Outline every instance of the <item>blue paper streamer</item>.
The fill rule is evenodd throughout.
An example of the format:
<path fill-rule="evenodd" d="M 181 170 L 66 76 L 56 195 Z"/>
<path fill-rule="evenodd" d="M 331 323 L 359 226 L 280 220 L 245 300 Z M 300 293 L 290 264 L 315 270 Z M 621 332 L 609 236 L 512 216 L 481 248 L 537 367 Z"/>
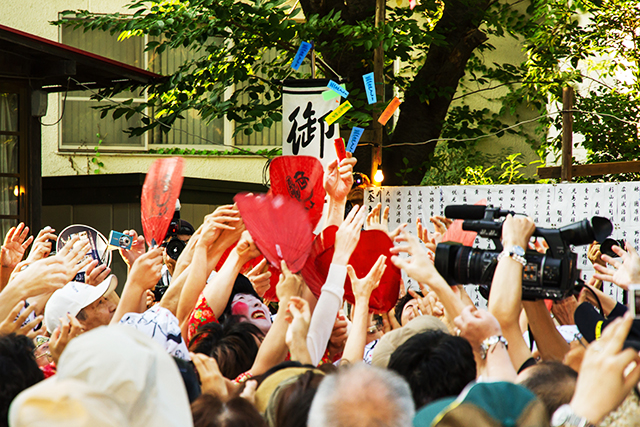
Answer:
<path fill-rule="evenodd" d="M 310 50 L 312 48 L 312 44 L 307 42 L 302 42 L 297 52 L 291 65 L 292 68 L 297 71 L 302 64 L 303 61 L 307 54 Z"/>
<path fill-rule="evenodd" d="M 350 135 L 346 150 L 349 152 L 354 153 L 355 150 L 362 135 L 364 131 L 364 128 L 357 127 L 353 127 Z"/>
<path fill-rule="evenodd" d="M 363 80 L 368 102 L 369 104 L 373 104 L 377 102 L 377 99 L 375 87 L 374 73 L 373 72 L 363 75 Z"/>
<path fill-rule="evenodd" d="M 346 99 L 348 97 L 349 93 L 349 92 L 337 83 L 332 80 L 330 80 L 327 86 L 327 87 L 335 92 L 342 97 Z"/>

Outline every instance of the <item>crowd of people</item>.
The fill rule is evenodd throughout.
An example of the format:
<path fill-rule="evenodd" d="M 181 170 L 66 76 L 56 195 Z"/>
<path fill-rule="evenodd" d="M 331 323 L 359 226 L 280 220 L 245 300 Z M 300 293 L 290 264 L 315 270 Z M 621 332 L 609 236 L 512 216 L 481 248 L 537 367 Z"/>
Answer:
<path fill-rule="evenodd" d="M 236 206 L 220 206 L 196 229 L 182 219 L 168 241 L 179 238 L 185 245 L 175 258 L 162 246 L 147 249 L 144 238 L 134 230 L 123 231 L 134 241 L 130 250 L 119 249 L 129 271 L 119 296 L 115 291 L 118 281 L 107 266 L 89 257 L 90 243 L 75 235 L 56 254 L 51 253 L 56 231 L 46 226 L 34 238 L 23 223 L 8 231 L 0 255 L 0 424 L 14 426 L 259 426 L 282 427 L 377 426 L 640 426 L 638 383 L 640 379 L 640 327 L 625 307 L 599 290 L 603 280 L 624 288 L 640 283 L 640 258 L 633 247 L 613 247 L 620 259 L 601 254 L 595 242 L 588 251 L 597 273 L 580 293 L 560 301 L 522 300 L 522 270 L 527 261 L 515 249 L 535 248 L 530 241 L 536 226 L 529 217 L 508 216 L 502 224 L 503 253 L 499 255 L 488 299 L 488 310 L 477 309 L 461 285 L 453 286 L 434 268 L 434 250 L 452 221 L 434 216 L 435 233 L 420 224 L 416 236 L 400 228 L 387 230 L 388 213 L 378 207 L 370 212 L 356 204 L 345 214 L 347 204 L 353 202 L 353 157 L 328 165 L 323 181 L 330 206 L 323 227 L 337 226 L 331 264 L 318 297 L 312 293 L 301 275 L 292 273 L 283 259 L 275 289 L 277 303 L 262 299 L 273 283 L 265 259 L 255 262 L 261 255 Z M 395 308 L 385 313 L 371 313 L 370 298 L 387 269 L 387 259 L 421 285 L 419 290 L 401 288 Z M 367 274 L 360 278 L 349 263 L 363 229 L 383 230 L 396 243 L 387 255 L 381 255 Z M 355 303 L 344 303 L 347 276 Z M 73 281 L 80 270 L 85 271 L 85 283 Z"/>

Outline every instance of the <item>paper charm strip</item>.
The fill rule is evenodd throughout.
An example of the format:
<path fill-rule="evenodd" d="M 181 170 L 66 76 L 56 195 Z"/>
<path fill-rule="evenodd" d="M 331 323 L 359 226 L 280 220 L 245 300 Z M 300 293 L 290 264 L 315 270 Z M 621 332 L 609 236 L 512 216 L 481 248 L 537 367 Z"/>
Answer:
<path fill-rule="evenodd" d="M 378 120 L 383 126 L 385 125 L 401 103 L 397 97 L 394 97 L 386 108 L 381 115 Z"/>
<path fill-rule="evenodd" d="M 377 102 L 377 98 L 376 94 L 375 87 L 374 73 L 372 72 L 367 74 L 363 75 L 363 80 L 368 102 L 369 104 L 373 104 Z"/>
<path fill-rule="evenodd" d="M 353 127 L 348 141 L 347 147 L 347 151 L 353 153 L 354 153 L 360 139 L 364 131 L 364 128 L 357 127 Z"/>
<path fill-rule="evenodd" d="M 344 103 L 339 106 L 333 111 L 328 115 L 326 116 L 325 120 L 328 125 L 331 125 L 347 112 L 348 110 L 352 108 L 351 103 L 350 105 L 349 101 L 345 101 Z"/>
<path fill-rule="evenodd" d="M 331 90 L 332 90 L 341 96 L 341 97 L 346 98 L 348 97 L 349 93 L 344 87 L 344 85 L 340 85 L 334 81 L 330 80 L 328 85 L 326 86 Z"/>
<path fill-rule="evenodd" d="M 291 65 L 292 68 L 297 71 L 302 64 L 303 61 L 306 56 L 311 49 L 312 48 L 312 44 L 308 42 L 302 42 L 297 52 Z"/>

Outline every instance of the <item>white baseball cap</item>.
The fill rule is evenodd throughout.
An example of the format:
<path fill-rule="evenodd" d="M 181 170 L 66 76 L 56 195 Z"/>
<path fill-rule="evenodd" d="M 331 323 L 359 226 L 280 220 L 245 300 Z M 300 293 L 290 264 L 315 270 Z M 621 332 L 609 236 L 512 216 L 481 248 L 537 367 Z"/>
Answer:
<path fill-rule="evenodd" d="M 67 313 L 76 316 L 80 311 L 100 298 L 111 293 L 117 287 L 118 281 L 116 275 L 109 275 L 105 281 L 96 286 L 92 286 L 79 282 L 71 282 L 54 292 L 45 306 L 44 315 L 44 322 L 48 332 L 51 333 L 60 325 L 60 318 L 66 318 Z"/>

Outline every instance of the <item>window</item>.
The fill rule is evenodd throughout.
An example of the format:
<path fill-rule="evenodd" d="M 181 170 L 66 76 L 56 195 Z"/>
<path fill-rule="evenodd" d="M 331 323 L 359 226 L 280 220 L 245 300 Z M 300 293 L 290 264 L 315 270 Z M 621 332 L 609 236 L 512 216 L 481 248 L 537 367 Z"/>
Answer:
<path fill-rule="evenodd" d="M 66 102 L 64 102 L 64 94 L 60 95 L 61 108 L 64 103 L 65 112 L 60 125 L 60 149 L 74 150 L 93 149 L 101 139 L 100 150 L 144 150 L 169 146 L 186 146 L 198 149 L 226 149 L 220 144 L 244 146 L 277 146 L 282 144 L 282 131 L 280 123 L 275 123 L 272 127 L 248 136 L 241 133 L 233 137 L 233 123 L 221 118 L 208 123 L 201 119 L 197 111 L 193 110 L 183 113 L 184 119 L 177 119 L 171 131 L 165 134 L 159 127 L 141 136 L 131 137 L 123 131 L 128 128 L 142 125 L 139 115 L 135 115 L 128 120 L 123 116 L 114 121 L 110 113 L 105 119 L 100 119 L 100 111 L 92 108 L 108 101 L 98 102 L 90 99 L 90 91 L 68 92 Z M 145 38 L 135 36 L 118 42 L 118 36 L 101 31 L 86 31 L 67 26 L 61 28 L 61 42 L 100 55 L 163 75 L 173 74 L 179 65 L 194 57 L 197 53 L 184 48 L 166 50 L 160 55 L 144 52 Z M 125 101 L 133 96 L 134 102 L 144 102 L 144 94 L 133 94 L 123 93 L 113 100 L 119 102 Z M 265 60 L 271 60 L 277 53 L 269 51 L 265 56 Z M 146 114 L 153 115 L 153 110 L 149 109 Z"/>
<path fill-rule="evenodd" d="M 26 177 L 27 145 L 27 138 L 26 89 L 8 84 L 0 84 L 0 231 L 2 240 L 9 229 L 20 221 L 27 221 L 27 210 L 25 204 L 25 194 L 27 181 Z"/>

